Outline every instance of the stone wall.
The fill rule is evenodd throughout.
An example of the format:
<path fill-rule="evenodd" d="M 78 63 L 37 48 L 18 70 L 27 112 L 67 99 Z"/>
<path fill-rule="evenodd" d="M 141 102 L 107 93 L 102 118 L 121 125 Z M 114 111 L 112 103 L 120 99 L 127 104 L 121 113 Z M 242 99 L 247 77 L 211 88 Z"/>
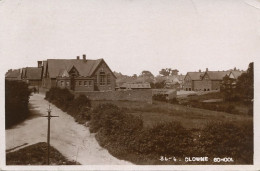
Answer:
<path fill-rule="evenodd" d="M 138 101 L 143 102 L 152 103 L 152 90 L 151 89 L 147 90 L 135 90 L 117 91 L 108 91 L 100 92 L 96 91 L 86 92 L 80 92 L 78 91 L 73 93 L 77 96 L 78 96 L 81 94 L 85 95 L 87 97 L 92 100 L 104 100 L 123 101 Z"/>

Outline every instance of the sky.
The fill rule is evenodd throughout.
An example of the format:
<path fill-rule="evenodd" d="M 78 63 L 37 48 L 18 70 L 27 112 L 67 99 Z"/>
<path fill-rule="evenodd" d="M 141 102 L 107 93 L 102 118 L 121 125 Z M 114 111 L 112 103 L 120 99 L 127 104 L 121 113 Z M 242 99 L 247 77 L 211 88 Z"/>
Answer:
<path fill-rule="evenodd" d="M 139 74 L 144 70 L 148 70 L 157 76 L 162 68 L 170 68 L 177 69 L 183 74 L 190 71 L 206 70 L 227 70 L 235 67 L 246 71 L 249 62 L 255 62 L 260 56 L 260 0 L 254 0 L 129 0 L 43 0 L 0 0 L 0 47 L 1 71 L 29 66 L 37 66 L 37 60 L 56 59 L 73 59 L 86 53 L 87 59 L 94 59 L 103 58 L 112 70 L 128 75 Z"/>

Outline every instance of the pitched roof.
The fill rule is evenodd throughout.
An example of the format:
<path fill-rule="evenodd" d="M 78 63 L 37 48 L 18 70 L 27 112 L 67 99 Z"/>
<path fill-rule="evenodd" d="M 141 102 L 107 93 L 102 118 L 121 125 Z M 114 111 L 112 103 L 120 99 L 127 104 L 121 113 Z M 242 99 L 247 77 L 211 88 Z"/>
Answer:
<path fill-rule="evenodd" d="M 173 75 L 171 76 L 167 76 L 166 81 L 166 83 L 172 83 L 175 82 L 173 83 L 179 82 L 180 82 L 180 81 L 177 75 Z"/>
<path fill-rule="evenodd" d="M 75 66 L 81 76 L 87 77 L 92 76 L 97 68 L 101 63 L 105 61 L 103 59 L 91 60 L 86 60 L 86 61 L 78 59 L 49 59 L 47 60 L 48 66 L 48 70 L 50 78 L 56 78 L 59 74 L 61 70 L 66 70 L 69 72 L 70 69 L 74 66 Z M 112 71 L 111 71 L 113 75 L 114 75 Z"/>
<path fill-rule="evenodd" d="M 208 71 L 206 72 L 211 80 L 222 80 L 224 76 L 229 75 L 230 71 Z"/>
<path fill-rule="evenodd" d="M 201 76 L 202 76 L 206 73 L 204 72 L 187 72 L 187 73 L 186 77 L 188 74 L 192 81 L 193 80 L 201 80 Z"/>
<path fill-rule="evenodd" d="M 61 77 L 69 77 L 69 74 L 67 70 L 63 69 L 61 69 L 58 76 Z"/>
<path fill-rule="evenodd" d="M 179 75 L 177 76 L 180 81 L 183 81 L 185 77 L 185 75 Z"/>
<path fill-rule="evenodd" d="M 31 80 L 37 80 L 41 79 L 42 73 L 42 68 L 34 67 L 27 67 L 26 70 L 26 79 Z"/>
<path fill-rule="evenodd" d="M 14 69 L 16 70 L 11 70 L 7 72 L 5 76 L 6 78 L 10 78 L 21 79 L 21 73 L 20 69 Z"/>
<path fill-rule="evenodd" d="M 231 72 L 236 80 L 240 75 L 241 75 L 246 72 L 244 71 L 233 70 L 229 73 L 231 74 Z"/>

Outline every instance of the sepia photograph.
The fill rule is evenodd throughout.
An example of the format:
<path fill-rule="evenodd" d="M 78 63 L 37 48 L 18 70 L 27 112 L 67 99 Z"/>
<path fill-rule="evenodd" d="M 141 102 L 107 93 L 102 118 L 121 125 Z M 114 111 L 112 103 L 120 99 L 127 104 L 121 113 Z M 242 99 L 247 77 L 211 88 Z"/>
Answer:
<path fill-rule="evenodd" d="M 259 140 L 259 121 L 256 88 L 259 81 L 256 77 L 259 73 L 258 59 L 260 55 L 260 0 L 254 0 L 85 0 L 11 0 L 0 0 L 0 44 L 1 74 L 1 111 L 0 170 L 147 170 L 196 170 L 200 169 L 207 170 L 260 170 L 258 144 Z"/>

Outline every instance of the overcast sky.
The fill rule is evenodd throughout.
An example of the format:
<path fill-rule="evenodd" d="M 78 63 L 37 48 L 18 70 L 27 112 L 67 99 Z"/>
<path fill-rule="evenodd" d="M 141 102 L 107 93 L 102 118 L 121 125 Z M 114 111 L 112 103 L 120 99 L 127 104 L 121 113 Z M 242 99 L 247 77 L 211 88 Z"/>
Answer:
<path fill-rule="evenodd" d="M 260 57 L 260 1 L 256 0 L 177 0 L 84 0 L 14 0 L 10 1 L 0 0 L 0 53 L 2 69 L 16 68 L 30 66 L 36 66 L 38 60 L 54 59 L 69 59 L 84 54 L 90 59 L 104 58 L 107 63 L 113 71 L 121 72 L 128 75 L 139 74 L 143 70 L 149 70 L 156 76 L 161 68 L 176 68 L 185 75 L 187 71 L 196 71 L 207 68 L 211 70 L 224 70 L 236 67 L 245 70 L 250 62 Z"/>

